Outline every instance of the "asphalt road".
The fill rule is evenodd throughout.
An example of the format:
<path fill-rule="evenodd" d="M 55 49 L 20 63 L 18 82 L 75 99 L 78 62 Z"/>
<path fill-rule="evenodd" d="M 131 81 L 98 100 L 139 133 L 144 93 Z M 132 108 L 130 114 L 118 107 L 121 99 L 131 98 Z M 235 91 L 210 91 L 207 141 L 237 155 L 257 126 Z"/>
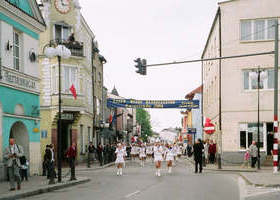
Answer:
<path fill-rule="evenodd" d="M 239 190 L 238 181 L 232 176 L 224 174 L 214 174 L 210 172 L 205 172 L 201 174 L 193 174 L 193 167 L 186 167 L 186 165 L 182 163 L 177 164 L 174 168 L 172 174 L 168 174 L 166 168 L 162 169 L 161 177 L 155 177 L 155 170 L 151 162 L 143 168 L 140 167 L 138 163 L 131 163 L 128 160 L 123 176 L 116 176 L 116 169 L 112 167 L 100 170 L 83 172 L 79 172 L 78 176 L 86 176 L 90 177 L 92 181 L 88 183 L 32 197 L 25 199 L 36 200 L 64 199 L 71 200 L 125 200 L 129 199 L 134 200 L 148 200 L 152 199 L 159 200 L 179 200 L 183 199 L 194 200 L 239 200 Z"/>

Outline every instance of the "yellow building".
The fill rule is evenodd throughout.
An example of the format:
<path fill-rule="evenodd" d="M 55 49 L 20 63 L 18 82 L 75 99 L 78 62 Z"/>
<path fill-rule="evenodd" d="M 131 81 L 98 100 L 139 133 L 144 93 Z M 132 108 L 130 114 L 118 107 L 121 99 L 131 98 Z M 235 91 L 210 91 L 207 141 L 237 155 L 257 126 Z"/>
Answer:
<path fill-rule="evenodd" d="M 78 148 L 78 161 L 82 161 L 85 157 L 86 147 L 89 141 L 97 143 L 95 131 L 98 127 L 99 122 L 99 118 L 102 119 L 100 110 L 102 102 L 103 76 L 103 64 L 106 60 L 99 53 L 97 43 L 94 39 L 94 35 L 90 28 L 81 14 L 78 0 L 68 1 L 52 0 L 54 1 L 42 1 L 40 8 L 48 29 L 40 35 L 40 57 L 39 61 L 40 65 L 41 93 L 40 103 L 41 109 L 41 153 L 44 154 L 46 144 L 53 143 L 57 148 L 57 132 L 58 110 L 58 80 L 59 76 L 58 69 L 58 61 L 56 57 L 50 59 L 44 56 L 44 49 L 49 45 L 50 41 L 54 43 L 58 41 L 63 43 L 71 52 L 71 57 L 67 59 L 61 59 L 61 78 L 62 110 L 62 156 L 73 141 L 76 143 Z M 75 100 L 70 90 L 70 88 L 73 84 L 77 93 L 77 97 Z M 94 82 L 95 87 L 92 86 Z M 69 37 L 73 34 L 72 38 Z"/>

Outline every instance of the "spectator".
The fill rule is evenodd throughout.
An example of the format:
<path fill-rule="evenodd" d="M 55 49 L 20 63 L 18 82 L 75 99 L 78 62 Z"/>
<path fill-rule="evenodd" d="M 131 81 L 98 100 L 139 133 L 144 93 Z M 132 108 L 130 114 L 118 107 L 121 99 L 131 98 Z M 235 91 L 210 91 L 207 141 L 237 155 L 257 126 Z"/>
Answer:
<path fill-rule="evenodd" d="M 21 157 L 20 158 L 21 167 L 20 170 L 21 179 L 23 182 L 24 178 L 27 182 L 28 181 L 28 177 L 27 173 L 29 165 L 29 163 L 25 156 L 23 156 Z"/>
<path fill-rule="evenodd" d="M 249 162 L 250 154 L 248 149 L 247 149 L 244 155 L 243 163 L 241 167 L 243 168 L 247 166 L 249 169 Z"/>
<path fill-rule="evenodd" d="M 68 149 L 66 155 L 67 159 L 68 157 L 69 166 L 71 170 L 71 174 L 70 181 L 77 180 L 75 174 L 75 161 L 77 153 L 76 145 L 77 144 L 73 143 L 72 144 Z"/>
<path fill-rule="evenodd" d="M 256 145 L 256 142 L 254 141 L 251 142 L 253 143 L 249 146 L 249 150 L 251 157 L 251 167 L 254 168 L 255 168 L 255 165 L 257 161 L 257 157 L 258 149 Z"/>
<path fill-rule="evenodd" d="M 199 164 L 199 173 L 202 173 L 202 156 L 204 148 L 202 143 L 198 140 L 196 140 L 195 145 L 194 143 L 193 149 L 195 164 L 195 173 L 197 173 L 198 171 L 198 166 Z"/>
<path fill-rule="evenodd" d="M 14 191 L 15 189 L 15 180 L 17 183 L 17 189 L 20 190 L 21 188 L 21 179 L 19 170 L 21 165 L 20 162 L 20 157 L 22 157 L 24 153 L 23 148 L 15 143 L 15 139 L 14 138 L 10 138 L 9 141 L 9 146 L 5 148 L 4 154 L 5 164 L 7 166 L 8 170 L 10 187 L 10 191 Z"/>
<path fill-rule="evenodd" d="M 212 164 L 214 164 L 215 160 L 216 148 L 216 144 L 213 143 L 213 140 L 210 140 L 209 149 L 208 147 L 209 157 L 209 162 Z"/>
<path fill-rule="evenodd" d="M 99 143 L 97 149 L 97 156 L 100 163 L 100 166 L 104 165 L 103 164 L 103 145 L 102 147 L 101 143 Z"/>
<path fill-rule="evenodd" d="M 96 149 L 92 142 L 90 142 L 88 148 L 88 164 L 90 168 L 90 164 L 91 160 L 94 161 L 94 155 L 96 151 Z"/>

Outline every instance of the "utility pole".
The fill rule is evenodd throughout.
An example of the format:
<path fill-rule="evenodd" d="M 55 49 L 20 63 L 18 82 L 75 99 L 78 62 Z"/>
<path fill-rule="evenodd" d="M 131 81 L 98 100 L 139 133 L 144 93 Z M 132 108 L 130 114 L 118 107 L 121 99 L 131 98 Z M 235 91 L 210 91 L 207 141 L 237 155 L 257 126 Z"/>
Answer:
<path fill-rule="evenodd" d="M 274 136 L 273 155 L 273 173 L 278 173 L 278 164 L 277 162 L 279 158 L 278 157 L 278 115 L 278 50 L 279 52 L 278 46 L 279 34 L 278 23 L 278 19 L 275 19 L 275 41 L 274 60 Z"/>

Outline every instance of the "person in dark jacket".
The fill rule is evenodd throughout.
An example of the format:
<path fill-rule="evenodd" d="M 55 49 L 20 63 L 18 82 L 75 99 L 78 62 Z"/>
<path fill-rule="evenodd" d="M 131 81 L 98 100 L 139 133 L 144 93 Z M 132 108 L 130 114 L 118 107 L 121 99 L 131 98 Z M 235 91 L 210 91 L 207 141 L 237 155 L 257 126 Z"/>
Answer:
<path fill-rule="evenodd" d="M 92 161 L 94 161 L 94 154 L 96 153 L 96 149 L 92 142 L 90 142 L 88 148 L 88 167 L 90 167 L 91 160 Z"/>
<path fill-rule="evenodd" d="M 196 141 L 193 147 L 193 151 L 195 164 L 195 173 L 197 173 L 198 171 L 198 166 L 199 164 L 199 173 L 203 172 L 202 171 L 202 159 L 204 147 L 201 141 L 197 140 Z"/>
<path fill-rule="evenodd" d="M 103 164 L 103 145 L 102 147 L 101 143 L 99 143 L 97 149 L 97 153 L 98 159 L 100 163 L 100 166 L 104 165 Z"/>
<path fill-rule="evenodd" d="M 75 174 L 75 161 L 77 154 L 77 150 L 76 145 L 77 144 L 73 143 L 72 144 L 68 149 L 66 155 L 68 159 L 69 163 L 69 167 L 71 168 L 71 174 L 70 181 L 77 180 Z"/>

